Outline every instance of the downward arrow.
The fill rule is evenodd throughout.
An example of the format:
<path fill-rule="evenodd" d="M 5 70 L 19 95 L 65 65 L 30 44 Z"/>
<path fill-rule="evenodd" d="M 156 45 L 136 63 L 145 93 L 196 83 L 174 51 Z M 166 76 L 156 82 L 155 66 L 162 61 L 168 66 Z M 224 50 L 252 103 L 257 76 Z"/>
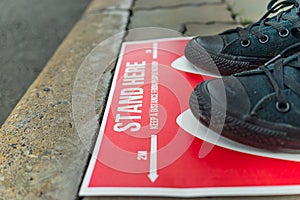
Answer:
<path fill-rule="evenodd" d="M 151 182 L 155 182 L 158 177 L 158 174 L 156 173 L 150 173 L 148 176 L 151 181 Z"/>
<path fill-rule="evenodd" d="M 156 181 L 158 177 L 157 170 L 157 135 L 152 135 L 151 137 L 151 141 L 150 158 L 150 168 L 148 176 L 151 181 L 151 182 L 155 182 Z"/>

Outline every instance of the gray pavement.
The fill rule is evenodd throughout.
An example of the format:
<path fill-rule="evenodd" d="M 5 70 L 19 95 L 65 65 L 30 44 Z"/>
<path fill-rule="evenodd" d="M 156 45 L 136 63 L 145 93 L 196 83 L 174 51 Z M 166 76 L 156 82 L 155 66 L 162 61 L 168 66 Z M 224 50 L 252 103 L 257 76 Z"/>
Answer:
<path fill-rule="evenodd" d="M 0 3 L 0 127 L 11 111 L 27 89 L 35 79 L 70 30 L 81 16 L 87 5 L 89 4 L 90 0 L 5 0 L 1 0 Z"/>

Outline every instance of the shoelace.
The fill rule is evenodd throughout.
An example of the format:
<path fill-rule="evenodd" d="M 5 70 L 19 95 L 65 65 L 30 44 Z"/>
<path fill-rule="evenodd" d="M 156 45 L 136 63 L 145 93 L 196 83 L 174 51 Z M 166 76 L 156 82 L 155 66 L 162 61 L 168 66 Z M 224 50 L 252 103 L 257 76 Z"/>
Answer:
<path fill-rule="evenodd" d="M 287 37 L 289 34 L 291 32 L 280 23 L 281 20 L 286 20 L 290 21 L 292 25 L 292 29 L 296 29 L 300 31 L 300 22 L 299 17 L 297 17 L 289 15 L 290 11 L 291 13 L 291 9 L 288 11 L 283 11 L 279 13 L 275 16 L 277 20 L 273 21 L 269 21 L 269 18 L 268 18 L 271 14 L 276 13 L 280 10 L 288 7 L 293 6 L 293 8 L 296 8 L 296 12 L 299 16 L 300 14 L 300 0 L 287 0 L 277 3 L 280 0 L 271 0 L 268 6 L 268 10 L 266 14 L 257 22 L 249 25 L 248 27 L 244 28 L 239 27 L 236 29 L 242 41 L 242 45 L 244 46 L 248 46 L 250 44 L 249 35 L 252 34 L 256 36 L 259 40 L 262 43 L 266 43 L 269 39 L 269 37 L 261 32 L 259 31 L 263 29 L 263 28 L 267 26 L 271 26 L 276 29 L 281 37 Z M 252 28 L 256 26 L 260 26 L 258 30 L 255 30 Z"/>
<path fill-rule="evenodd" d="M 287 99 L 286 94 L 284 91 L 287 88 L 291 89 L 294 92 L 299 96 L 300 96 L 300 82 L 299 82 L 293 78 L 289 77 L 288 75 L 284 73 L 284 68 L 287 66 L 296 68 L 300 70 L 300 53 L 297 54 L 291 57 L 291 59 L 285 59 L 285 57 L 288 57 L 291 53 L 296 51 L 299 52 L 300 48 L 300 43 L 299 43 L 290 47 L 285 50 L 280 54 L 277 57 L 277 59 L 273 59 L 274 66 L 273 68 L 273 72 L 272 74 L 269 68 L 268 68 L 266 63 L 265 65 L 260 67 L 260 69 L 264 71 L 271 83 L 275 91 L 277 100 L 276 107 L 277 110 L 284 113 L 289 111 L 290 109 L 290 105 Z M 290 63 L 293 62 L 295 63 Z"/>

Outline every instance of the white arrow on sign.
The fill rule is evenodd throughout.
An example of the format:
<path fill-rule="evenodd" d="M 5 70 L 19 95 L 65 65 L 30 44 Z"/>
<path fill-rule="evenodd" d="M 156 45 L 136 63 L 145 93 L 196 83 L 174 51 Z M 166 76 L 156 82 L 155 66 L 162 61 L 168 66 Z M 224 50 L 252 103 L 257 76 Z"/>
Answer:
<path fill-rule="evenodd" d="M 151 181 L 151 182 L 155 182 L 156 181 L 158 177 L 157 170 L 157 135 L 152 135 L 151 137 L 151 141 L 150 158 L 150 168 L 148 176 Z"/>

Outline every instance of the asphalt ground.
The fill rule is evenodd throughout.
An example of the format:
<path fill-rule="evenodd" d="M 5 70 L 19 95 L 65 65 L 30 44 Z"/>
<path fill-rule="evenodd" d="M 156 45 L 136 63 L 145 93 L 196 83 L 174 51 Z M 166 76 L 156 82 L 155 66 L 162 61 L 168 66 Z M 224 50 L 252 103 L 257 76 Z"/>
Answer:
<path fill-rule="evenodd" d="M 36 78 L 63 40 L 82 15 L 90 0 L 1 0 L 0 3 L 0 127 L 12 110 L 31 84 Z"/>

